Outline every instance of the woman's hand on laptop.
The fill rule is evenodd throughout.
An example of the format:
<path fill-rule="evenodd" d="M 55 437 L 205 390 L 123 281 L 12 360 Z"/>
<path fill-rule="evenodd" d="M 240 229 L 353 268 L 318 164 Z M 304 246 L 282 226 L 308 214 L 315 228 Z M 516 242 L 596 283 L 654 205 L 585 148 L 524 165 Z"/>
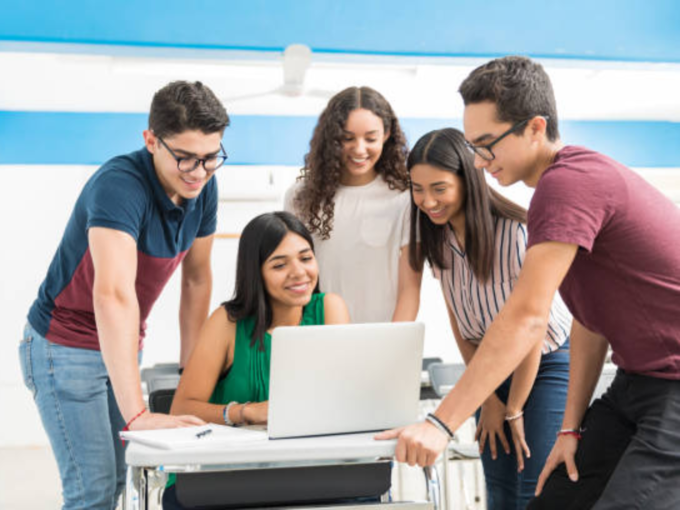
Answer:
<path fill-rule="evenodd" d="M 253 403 L 248 403 L 243 411 L 243 416 L 247 424 L 266 424 L 268 420 L 268 400 L 263 402 Z"/>
<path fill-rule="evenodd" d="M 395 457 L 398 462 L 404 462 L 411 466 L 417 465 L 421 467 L 433 465 L 439 455 L 444 451 L 447 446 L 449 439 L 447 435 L 428 422 L 424 422 L 382 432 L 375 436 L 375 440 L 383 440 L 398 439 L 395 453 Z"/>

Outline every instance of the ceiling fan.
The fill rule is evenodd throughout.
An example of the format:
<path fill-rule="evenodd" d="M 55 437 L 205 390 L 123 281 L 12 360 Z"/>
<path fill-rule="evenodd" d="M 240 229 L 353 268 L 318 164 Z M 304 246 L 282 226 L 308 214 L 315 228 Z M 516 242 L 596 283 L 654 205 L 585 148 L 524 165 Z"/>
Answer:
<path fill-rule="evenodd" d="M 223 97 L 222 99 L 227 105 L 237 101 L 269 96 L 277 96 L 295 98 L 304 96 L 328 99 L 334 95 L 336 91 L 316 89 L 309 89 L 305 88 L 305 77 L 307 72 L 311 65 L 312 57 L 312 51 L 307 45 L 301 44 L 291 44 L 285 48 L 282 58 L 283 83 L 275 88 L 266 91 Z"/>

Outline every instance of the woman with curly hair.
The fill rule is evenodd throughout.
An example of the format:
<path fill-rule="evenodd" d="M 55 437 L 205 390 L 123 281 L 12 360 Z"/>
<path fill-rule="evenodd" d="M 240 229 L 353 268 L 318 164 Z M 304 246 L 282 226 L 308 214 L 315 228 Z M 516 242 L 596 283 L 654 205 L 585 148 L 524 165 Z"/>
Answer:
<path fill-rule="evenodd" d="M 412 269 L 408 260 L 409 226 L 409 180 L 406 165 L 407 149 L 405 137 L 390 105 L 382 95 L 368 87 L 350 87 L 338 93 L 331 99 L 318 120 L 298 182 L 286 192 L 285 209 L 295 213 L 306 225 L 313 234 L 320 271 L 320 284 L 323 291 L 337 293 L 345 299 L 353 322 L 413 321 L 418 313 L 421 272 Z"/>

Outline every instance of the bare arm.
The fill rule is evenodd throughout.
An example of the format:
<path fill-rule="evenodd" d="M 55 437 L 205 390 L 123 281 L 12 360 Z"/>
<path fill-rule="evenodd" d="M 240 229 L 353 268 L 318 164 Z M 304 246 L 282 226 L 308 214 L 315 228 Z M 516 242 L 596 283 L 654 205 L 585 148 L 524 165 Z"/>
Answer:
<path fill-rule="evenodd" d="M 88 233 L 90 250 L 94 266 L 93 305 L 101 351 L 114 391 L 119 408 L 126 422 L 138 413 L 145 405 L 142 395 L 140 374 L 138 366 L 138 353 L 140 314 L 135 285 L 137 266 L 137 250 L 135 240 L 128 234 L 121 231 L 103 228 L 91 228 Z"/>
<path fill-rule="evenodd" d="M 570 373 L 567 399 L 562 428 L 567 429 L 578 430 L 580 426 L 596 385 L 601 373 L 608 347 L 608 342 L 604 337 L 588 330 L 574 318 L 572 325 L 570 340 Z M 559 464 L 564 463 L 570 479 L 574 482 L 578 481 L 579 475 L 575 461 L 575 456 L 579 441 L 572 435 L 560 435 L 557 439 L 541 473 L 538 479 L 536 489 L 536 495 L 540 494 L 546 481 L 551 473 Z"/>
<path fill-rule="evenodd" d="M 479 450 L 481 455 L 484 450 L 485 446 L 488 442 L 492 457 L 495 461 L 497 457 L 497 438 L 505 452 L 509 452 L 509 445 L 503 428 L 504 420 L 506 413 L 506 406 L 498 397 L 495 392 L 492 392 L 482 405 L 480 416 L 474 435 L 475 441 L 479 441 Z M 455 316 L 447 302 L 447 310 L 453 333 L 466 366 L 469 365 L 477 350 L 477 346 L 471 342 L 464 339 L 461 334 Z"/>
<path fill-rule="evenodd" d="M 422 271 L 416 271 L 409 265 L 408 244 L 400 249 L 398 277 L 397 301 L 393 315 L 392 322 L 414 321 L 417 316 L 420 304 L 420 293 L 422 278 Z"/>
<path fill-rule="evenodd" d="M 602 370 L 608 347 L 608 342 L 604 337 L 587 329 L 574 318 L 572 325 L 570 340 L 570 372 L 566 407 L 563 422 L 563 428 L 578 429 L 591 399 Z"/>
<path fill-rule="evenodd" d="M 490 327 L 464 374 L 436 411 L 437 416 L 448 424 L 450 430 L 456 430 L 515 369 L 543 337 L 547 328 L 550 309 L 554 295 L 565 276 L 576 254 L 577 246 L 555 242 L 545 242 L 534 246 L 528 250 L 517 282 L 511 295 Z M 396 457 L 398 461 L 422 466 L 431 465 L 446 447 L 447 437 L 427 422 L 377 434 L 376 439 L 387 439 L 398 438 Z"/>
<path fill-rule="evenodd" d="M 350 322 L 349 312 L 343 299 L 339 295 L 331 293 L 324 294 L 324 316 L 325 324 L 329 325 L 332 324 L 346 324 Z"/>
<path fill-rule="evenodd" d="M 196 238 L 182 264 L 182 281 L 180 307 L 180 336 L 181 340 L 180 361 L 180 368 L 185 366 L 198 339 L 200 330 L 208 315 L 212 286 L 211 253 L 214 235 Z"/>
<path fill-rule="evenodd" d="M 232 363 L 236 328 L 236 324 L 229 320 L 225 309 L 221 307 L 214 311 L 202 327 L 198 341 L 186 365 L 172 403 L 171 414 L 193 414 L 208 422 L 224 424 L 223 404 L 213 404 L 208 402 L 216 386 L 222 372 Z M 232 414 L 236 414 L 237 409 L 231 409 Z M 237 416 L 230 416 L 236 422 Z"/>
<path fill-rule="evenodd" d="M 142 396 L 138 357 L 140 315 L 135 286 L 137 267 L 137 249 L 135 240 L 125 232 L 106 228 L 94 227 L 88 233 L 89 245 L 94 267 L 93 303 L 101 351 L 120 411 L 125 421 L 128 422 L 146 407 Z M 145 413 L 133 422 L 133 429 L 172 427 L 203 423 L 193 417 L 177 417 L 171 419 L 162 415 Z"/>
<path fill-rule="evenodd" d="M 518 468 L 520 472 L 524 470 L 524 458 L 531 457 L 531 449 L 525 434 L 523 411 L 524 407 L 533 387 L 540 365 L 542 353 L 543 339 L 541 339 L 520 364 L 513 374 L 507 402 L 505 408 L 505 415 L 511 431 L 511 438 L 517 458 Z"/>
<path fill-rule="evenodd" d="M 515 288 L 498 315 L 487 331 L 483 340 L 467 370 L 440 408 L 440 416 L 454 431 L 486 399 L 503 380 L 508 377 L 543 337 L 547 328 L 549 313 L 553 298 L 568 270 L 576 254 L 577 246 L 558 242 L 546 242 L 534 246 L 527 251 L 526 257 Z"/>
<path fill-rule="evenodd" d="M 541 359 L 542 352 L 543 338 L 529 351 L 529 353 L 514 372 L 513 375 L 506 407 L 506 411 L 509 416 L 514 416 L 522 411 L 532 389 L 537 375 Z"/>

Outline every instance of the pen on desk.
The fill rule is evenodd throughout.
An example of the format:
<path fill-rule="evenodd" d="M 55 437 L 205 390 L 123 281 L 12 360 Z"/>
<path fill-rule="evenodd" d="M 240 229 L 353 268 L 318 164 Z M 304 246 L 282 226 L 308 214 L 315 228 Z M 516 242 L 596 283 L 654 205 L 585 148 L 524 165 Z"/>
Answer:
<path fill-rule="evenodd" d="M 208 435 L 212 433 L 212 429 L 209 429 L 205 430 L 196 434 L 196 438 L 199 439 Z"/>

